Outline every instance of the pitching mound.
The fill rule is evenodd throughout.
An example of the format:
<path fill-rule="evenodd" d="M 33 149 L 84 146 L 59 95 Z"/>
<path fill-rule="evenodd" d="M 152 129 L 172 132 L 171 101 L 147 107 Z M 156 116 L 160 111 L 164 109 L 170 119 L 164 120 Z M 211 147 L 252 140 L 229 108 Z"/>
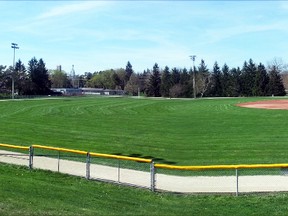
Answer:
<path fill-rule="evenodd" d="M 288 100 L 268 100 L 266 101 L 250 102 L 237 104 L 237 106 L 249 108 L 253 108 L 270 109 L 275 109 L 284 110 L 288 110 Z"/>

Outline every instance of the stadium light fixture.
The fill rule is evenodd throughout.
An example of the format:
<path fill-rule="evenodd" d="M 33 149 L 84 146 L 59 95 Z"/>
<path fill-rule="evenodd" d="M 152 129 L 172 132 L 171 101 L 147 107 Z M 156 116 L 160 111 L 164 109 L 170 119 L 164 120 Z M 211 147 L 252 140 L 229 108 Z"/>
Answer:
<path fill-rule="evenodd" d="M 196 98 L 196 83 L 195 72 L 195 68 L 194 64 L 196 56 L 197 55 L 192 55 L 188 57 L 190 57 L 190 58 L 193 62 L 193 94 L 195 100 Z"/>
<path fill-rule="evenodd" d="M 18 49 L 19 49 L 19 48 L 18 44 L 14 43 L 10 43 L 13 45 L 10 47 L 14 49 L 13 61 L 13 65 L 12 80 L 12 99 L 14 99 L 14 82 L 15 68 L 16 70 L 15 65 L 15 50 Z"/>

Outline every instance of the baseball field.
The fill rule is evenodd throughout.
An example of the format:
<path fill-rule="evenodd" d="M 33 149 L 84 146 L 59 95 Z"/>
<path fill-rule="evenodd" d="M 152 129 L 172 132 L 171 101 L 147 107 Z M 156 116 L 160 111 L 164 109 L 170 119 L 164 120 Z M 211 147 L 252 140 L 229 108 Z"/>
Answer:
<path fill-rule="evenodd" d="M 159 163 L 182 165 L 245 164 L 264 163 L 287 163 L 287 123 L 288 111 L 284 109 L 252 109 L 247 102 L 270 101 L 276 98 L 242 98 L 187 100 L 173 99 L 155 99 L 86 97 L 76 98 L 71 97 L 45 100 L 28 100 L 0 101 L 0 142 L 27 146 L 33 144 L 37 144 L 96 152 L 132 156 L 155 159 Z M 148 191 L 101 183 L 87 181 L 83 179 L 39 170 L 32 171 L 14 166 L 1 164 L 0 197 L 0 214 L 7 215 L 81 215 L 141 215 L 145 214 L 154 215 L 266 215 L 283 215 L 287 210 L 288 195 L 284 193 L 257 195 L 253 194 L 234 197 L 227 195 L 198 195 L 154 194 Z M 284 102 L 287 98 L 281 98 L 279 102 Z M 237 106 L 244 103 L 246 107 Z"/>
<path fill-rule="evenodd" d="M 252 98 L 185 100 L 161 99 L 111 98 L 94 98 L 85 97 L 81 98 L 65 98 L 45 100 L 0 101 L 0 142 L 4 143 L 28 146 L 32 144 L 37 144 L 96 152 L 148 158 L 153 158 L 158 162 L 179 165 L 201 165 L 255 163 L 286 163 L 288 154 L 287 143 L 288 137 L 287 124 L 288 110 L 254 109 L 240 107 L 236 104 L 261 100 L 268 100 L 272 98 Z"/>

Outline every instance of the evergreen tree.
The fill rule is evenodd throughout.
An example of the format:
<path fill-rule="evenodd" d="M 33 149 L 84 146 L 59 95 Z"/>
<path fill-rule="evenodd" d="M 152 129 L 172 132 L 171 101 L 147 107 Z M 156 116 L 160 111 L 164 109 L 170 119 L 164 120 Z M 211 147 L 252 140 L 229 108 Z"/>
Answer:
<path fill-rule="evenodd" d="M 26 71 L 26 67 L 25 66 L 20 59 L 16 62 L 15 67 L 15 72 L 14 76 L 15 84 L 15 89 L 18 94 L 21 95 L 24 93 L 25 89 L 27 89 L 28 81 L 28 75 Z"/>
<path fill-rule="evenodd" d="M 230 70 L 231 82 L 230 82 L 232 86 L 231 89 L 231 95 L 229 96 L 236 97 L 237 97 L 241 95 L 241 71 L 239 67 L 235 68 L 233 68 Z"/>
<path fill-rule="evenodd" d="M 149 79 L 148 87 L 147 91 L 147 95 L 150 96 L 156 97 L 160 97 L 161 95 L 160 89 L 161 83 L 160 71 L 157 63 L 155 63 L 153 67 L 152 73 Z"/>
<path fill-rule="evenodd" d="M 242 71 L 242 85 L 243 83 L 242 90 L 242 94 L 245 96 L 252 96 L 253 94 L 253 89 L 255 82 L 256 73 L 257 69 L 252 59 L 250 59 L 248 64 L 245 60 Z"/>
<path fill-rule="evenodd" d="M 131 63 L 128 61 L 126 66 L 125 73 L 125 86 L 128 81 L 129 81 L 130 77 L 133 73 L 133 71 Z"/>
<path fill-rule="evenodd" d="M 253 90 L 253 95 L 256 96 L 266 96 L 268 92 L 269 77 L 266 70 L 264 65 L 260 63 L 257 68 L 256 74 L 255 77 L 255 82 Z"/>
<path fill-rule="evenodd" d="M 187 84 L 189 82 L 190 76 L 188 73 L 188 70 L 185 68 L 181 71 L 180 76 L 180 84 L 183 85 Z"/>
<path fill-rule="evenodd" d="M 180 72 L 175 66 L 172 70 L 171 75 L 171 79 L 172 85 L 174 85 L 179 84 L 180 80 Z"/>
<path fill-rule="evenodd" d="M 269 72 L 269 94 L 271 95 L 278 96 L 282 96 L 286 95 L 285 89 L 282 81 L 280 73 L 277 69 L 277 67 L 273 66 Z"/>
<path fill-rule="evenodd" d="M 213 68 L 213 70 L 211 78 L 211 83 L 210 83 L 208 95 L 214 97 L 221 97 L 223 93 L 222 83 L 221 78 L 222 80 L 222 76 L 220 68 L 217 62 L 215 62 Z"/>
<path fill-rule="evenodd" d="M 180 82 L 183 86 L 182 91 L 182 96 L 186 98 L 190 98 L 194 97 L 193 90 L 193 76 L 194 72 L 192 66 L 189 70 L 188 72 L 187 70 L 187 75 L 184 74 L 184 69 L 183 71 L 183 75 L 181 76 L 185 77 L 186 80 L 184 85 L 182 84 L 183 78 L 181 78 Z M 195 68 L 195 73 L 197 73 L 195 67 L 194 70 Z"/>
<path fill-rule="evenodd" d="M 7 89 L 6 87 L 7 87 L 8 78 L 7 75 L 7 71 L 6 66 L 0 65 L 0 93 L 6 93 Z"/>
<path fill-rule="evenodd" d="M 42 95 L 49 94 L 51 93 L 50 89 L 51 87 L 51 83 L 49 79 L 48 71 L 46 68 L 44 61 L 41 59 L 38 61 L 34 56 L 28 63 L 28 71 L 30 79 L 31 79 L 32 85 L 28 92 L 25 92 L 29 94 Z"/>
<path fill-rule="evenodd" d="M 222 89 L 223 91 L 222 96 L 224 96 L 225 97 L 230 96 L 231 92 L 231 78 L 229 72 L 229 68 L 227 64 L 225 63 L 222 68 Z"/>
<path fill-rule="evenodd" d="M 191 96 L 192 83 L 191 80 L 192 82 L 190 75 L 185 67 L 182 71 L 182 73 L 180 75 L 180 83 L 182 87 L 181 97 L 185 97 L 187 98 Z"/>
<path fill-rule="evenodd" d="M 169 97 L 170 95 L 169 96 L 169 91 L 172 85 L 171 84 L 171 75 L 169 69 L 169 68 L 167 65 L 164 69 L 164 70 L 161 77 L 161 95 L 165 97 Z"/>

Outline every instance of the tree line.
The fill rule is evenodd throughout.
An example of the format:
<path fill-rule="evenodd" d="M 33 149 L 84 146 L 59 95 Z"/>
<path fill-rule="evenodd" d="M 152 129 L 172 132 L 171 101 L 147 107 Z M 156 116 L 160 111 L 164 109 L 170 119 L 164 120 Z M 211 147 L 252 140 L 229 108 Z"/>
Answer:
<path fill-rule="evenodd" d="M 261 63 L 255 64 L 252 59 L 245 61 L 242 68 L 230 68 L 225 63 L 221 68 L 216 61 L 211 72 L 208 68 L 203 59 L 197 67 L 188 69 L 175 67 L 171 69 L 167 66 L 161 70 L 156 62 L 152 69 L 148 69 L 141 73 L 134 73 L 131 63 L 129 61 L 125 69 L 112 70 L 97 72 L 92 75 L 90 80 L 86 83 L 87 87 L 102 88 L 123 89 L 128 95 L 134 95 L 143 94 L 152 97 L 175 97 L 192 98 L 194 95 L 194 89 L 196 97 L 229 97 L 252 96 L 281 96 L 286 95 L 284 86 L 281 74 L 284 68 L 282 62 L 275 61 L 269 64 L 267 68 Z M 195 86 L 193 86 L 193 79 L 195 79 Z"/>
<path fill-rule="evenodd" d="M 172 67 L 171 70 L 167 65 L 161 70 L 156 62 L 152 69 L 145 70 L 141 73 L 135 73 L 129 60 L 125 68 L 104 70 L 92 73 L 88 71 L 81 75 L 72 76 L 61 70 L 48 70 L 42 58 L 38 60 L 34 57 L 28 63 L 27 69 L 20 59 L 16 62 L 15 67 L 8 67 L 0 65 L 0 94 L 11 94 L 11 89 L 12 81 L 14 81 L 17 94 L 22 95 L 43 95 L 52 94 L 51 88 L 84 88 L 82 87 L 125 90 L 126 94 L 131 95 L 145 95 L 151 97 L 173 97 L 192 98 L 194 94 L 198 97 L 229 97 L 252 96 L 281 96 L 286 95 L 282 77 L 284 69 L 282 62 L 275 60 L 266 67 L 262 63 L 256 64 L 252 59 L 244 62 L 242 68 L 231 68 L 225 63 L 221 68 L 216 61 L 210 71 L 202 59 L 199 65 L 189 69 Z"/>
<path fill-rule="evenodd" d="M 7 66 L 0 65 L 0 92 L 2 96 L 9 95 L 11 94 L 12 81 L 15 85 L 15 89 L 14 93 L 21 95 L 47 95 L 53 93 L 50 89 L 52 84 L 49 78 L 48 69 L 47 71 L 46 66 L 42 58 L 38 60 L 34 57 L 28 62 L 28 68 L 23 64 L 21 60 L 19 60 L 16 62 L 14 67 L 12 66 L 7 67 Z"/>

